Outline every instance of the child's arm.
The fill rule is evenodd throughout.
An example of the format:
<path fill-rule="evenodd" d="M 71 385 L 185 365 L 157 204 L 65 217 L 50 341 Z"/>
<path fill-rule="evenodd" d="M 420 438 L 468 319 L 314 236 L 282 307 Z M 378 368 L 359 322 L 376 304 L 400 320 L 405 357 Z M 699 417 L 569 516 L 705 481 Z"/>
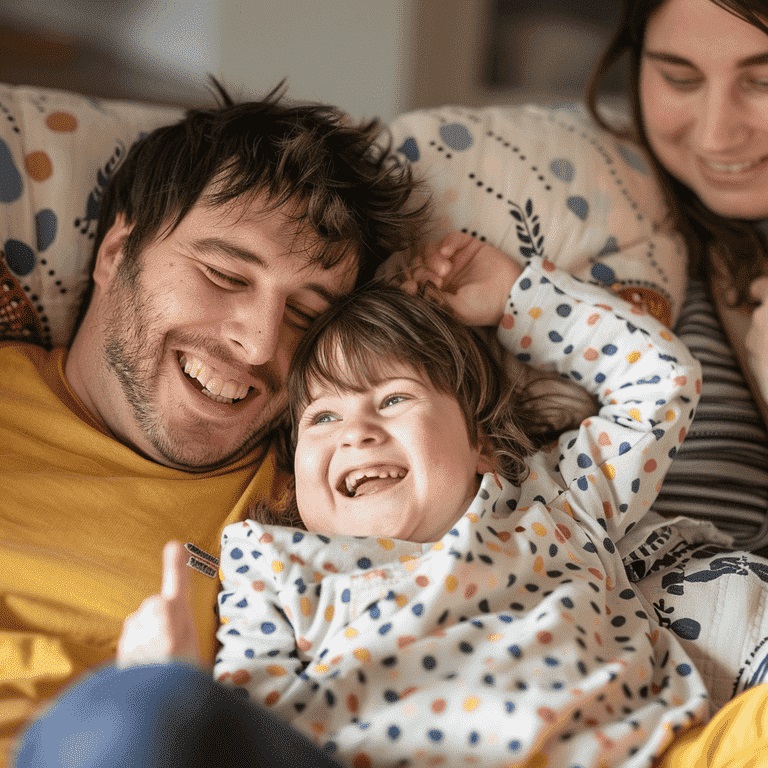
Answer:
<path fill-rule="evenodd" d="M 584 420 L 578 430 L 561 436 L 559 466 L 561 490 L 543 501 L 562 507 L 576 517 L 594 519 L 613 541 L 621 537 L 640 519 L 654 501 L 666 471 L 692 419 L 701 388 L 700 365 L 674 335 L 642 309 L 628 303 L 600 287 L 588 285 L 558 270 L 551 262 L 537 258 L 531 261 L 513 287 L 499 327 L 499 340 L 520 359 L 550 368 L 585 387 L 600 403 L 599 415 Z"/>
<path fill-rule="evenodd" d="M 298 657 L 297 643 L 292 624 L 281 608 L 272 577 L 273 560 L 269 555 L 269 546 L 263 536 L 253 535 L 254 528 L 248 523 L 228 525 L 223 534 L 220 572 L 222 584 L 219 600 L 220 627 L 217 633 L 221 646 L 214 665 L 214 676 L 218 681 L 237 685 L 246 689 L 253 700 L 263 705 L 280 708 L 293 684 L 297 683 L 304 666 Z M 303 686 L 297 686 L 296 694 Z"/>

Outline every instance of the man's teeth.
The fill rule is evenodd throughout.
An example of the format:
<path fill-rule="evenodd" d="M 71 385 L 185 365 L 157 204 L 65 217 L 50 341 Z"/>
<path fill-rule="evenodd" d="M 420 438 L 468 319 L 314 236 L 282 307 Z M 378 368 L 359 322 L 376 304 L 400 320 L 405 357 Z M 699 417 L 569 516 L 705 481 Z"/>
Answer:
<path fill-rule="evenodd" d="M 180 355 L 180 364 L 186 375 L 197 380 L 203 388 L 201 392 L 217 402 L 229 404 L 242 399 L 248 394 L 250 387 L 246 384 L 230 379 L 226 379 L 217 371 L 196 358 Z"/>
<path fill-rule="evenodd" d="M 374 468 L 354 470 L 347 475 L 345 479 L 345 485 L 348 496 L 353 497 L 361 483 L 367 480 L 391 478 L 402 479 L 406 473 L 404 469 L 392 467 L 383 467 L 381 468 Z"/>

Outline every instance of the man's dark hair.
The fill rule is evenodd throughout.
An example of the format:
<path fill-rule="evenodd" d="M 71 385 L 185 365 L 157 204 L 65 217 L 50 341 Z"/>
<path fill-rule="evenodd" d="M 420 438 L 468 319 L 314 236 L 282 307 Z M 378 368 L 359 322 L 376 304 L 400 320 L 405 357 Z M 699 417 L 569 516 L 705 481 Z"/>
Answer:
<path fill-rule="evenodd" d="M 285 102 L 283 82 L 261 100 L 236 104 L 221 85 L 214 80 L 219 103 L 216 107 L 191 109 L 179 123 L 158 128 L 139 140 L 131 149 L 109 183 L 103 199 L 94 245 L 94 259 L 105 234 L 121 213 L 133 227 L 125 246 L 127 259 L 134 259 L 150 241 L 173 230 L 204 194 L 211 205 L 224 205 L 238 198 L 260 195 L 265 199 L 266 212 L 280 208 L 296 223 L 295 233 L 318 243 L 310 259 L 324 268 L 335 266 L 351 254 L 359 254 L 358 286 L 370 280 L 377 266 L 393 252 L 410 247 L 427 221 L 427 206 L 410 202 L 414 184 L 409 167 L 394 154 L 383 125 L 376 118 L 356 125 L 341 110 L 328 105 Z"/>

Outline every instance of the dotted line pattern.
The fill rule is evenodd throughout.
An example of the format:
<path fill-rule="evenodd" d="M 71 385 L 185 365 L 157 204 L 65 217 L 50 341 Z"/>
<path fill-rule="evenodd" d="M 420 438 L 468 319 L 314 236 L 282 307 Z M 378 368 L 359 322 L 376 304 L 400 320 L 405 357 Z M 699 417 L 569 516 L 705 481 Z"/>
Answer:
<path fill-rule="evenodd" d="M 15 117 L 10 110 L 4 103 L 0 103 L 0 111 L 5 116 L 7 121 L 10 123 L 12 131 L 17 134 L 21 133 L 18 125 L 17 121 Z"/>

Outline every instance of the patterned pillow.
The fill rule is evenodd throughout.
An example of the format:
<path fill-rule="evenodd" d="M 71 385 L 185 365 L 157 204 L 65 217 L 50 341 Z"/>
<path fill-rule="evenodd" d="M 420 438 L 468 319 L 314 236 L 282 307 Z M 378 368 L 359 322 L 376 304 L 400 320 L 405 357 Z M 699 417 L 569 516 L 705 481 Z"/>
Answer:
<path fill-rule="evenodd" d="M 671 326 L 680 311 L 685 291 L 686 256 L 681 238 L 671 228 L 667 210 L 641 149 L 600 130 L 582 108 L 572 105 L 552 109 L 527 105 L 476 109 L 453 106 L 412 112 L 396 118 L 391 124 L 395 149 L 410 160 L 418 176 L 426 180 L 438 217 L 434 238 L 455 227 L 484 238 L 520 261 L 539 252 L 583 279 L 604 284 L 631 301 L 642 303 L 664 323 Z"/>
<path fill-rule="evenodd" d="M 0 316 L 0 340 L 24 340 L 51 346 L 68 343 L 83 291 L 88 283 L 92 243 L 104 186 L 129 147 L 144 132 L 178 119 L 182 113 L 176 109 L 130 102 L 99 100 L 61 91 L 0 85 Z"/>

